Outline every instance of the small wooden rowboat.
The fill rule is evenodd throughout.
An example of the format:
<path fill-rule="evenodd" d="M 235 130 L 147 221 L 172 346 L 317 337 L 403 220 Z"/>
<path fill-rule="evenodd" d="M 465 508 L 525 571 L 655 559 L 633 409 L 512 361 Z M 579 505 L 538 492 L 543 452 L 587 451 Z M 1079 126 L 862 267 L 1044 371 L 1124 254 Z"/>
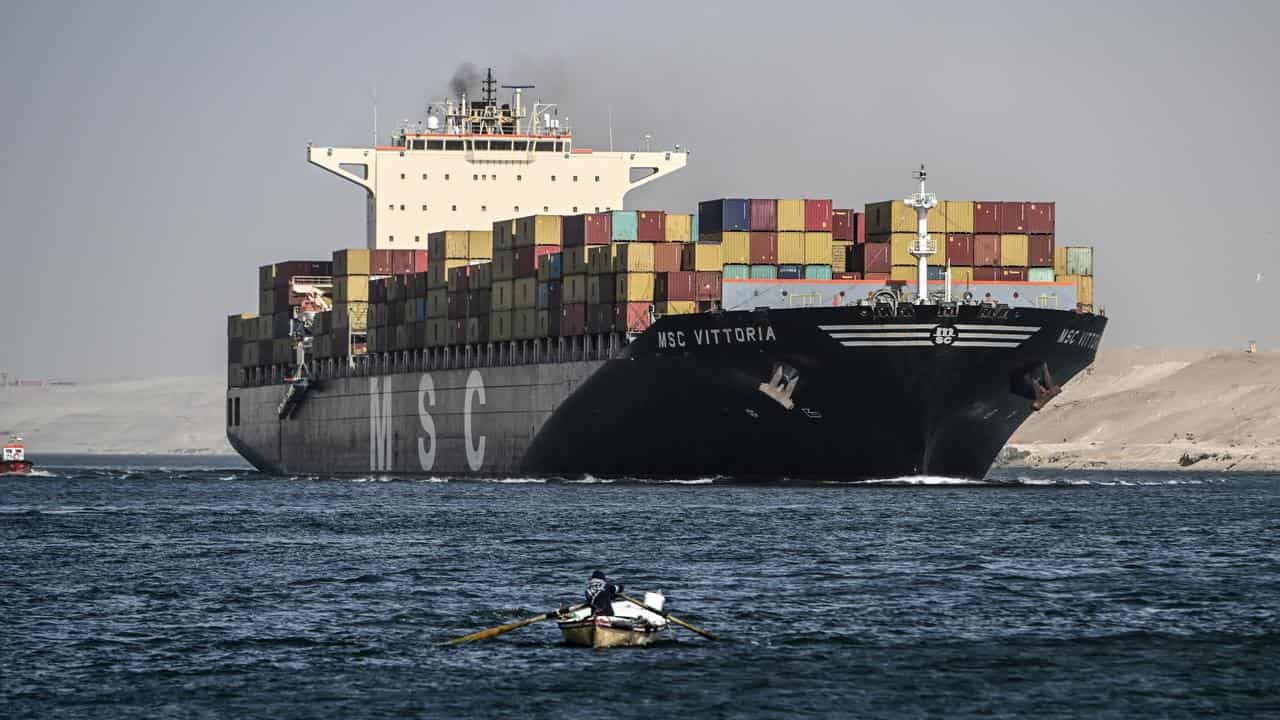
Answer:
<path fill-rule="evenodd" d="M 653 643 L 669 624 L 665 617 L 629 601 L 617 599 L 612 602 L 613 615 L 592 615 L 589 607 L 579 609 L 556 618 L 566 644 L 585 647 L 602 648 L 645 646 Z M 649 607 L 661 610 L 665 599 L 661 593 L 646 592 L 642 602 Z"/>

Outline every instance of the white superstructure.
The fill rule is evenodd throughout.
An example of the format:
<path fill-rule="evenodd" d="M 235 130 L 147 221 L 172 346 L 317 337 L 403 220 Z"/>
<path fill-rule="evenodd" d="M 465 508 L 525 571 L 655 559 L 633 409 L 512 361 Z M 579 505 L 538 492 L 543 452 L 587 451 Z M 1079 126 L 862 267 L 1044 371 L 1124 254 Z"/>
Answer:
<path fill-rule="evenodd" d="M 367 193 L 367 246 L 373 249 L 426 249 L 428 233 L 443 230 L 487 230 L 498 220 L 540 213 L 569 214 L 622 209 L 626 192 L 685 167 L 689 153 L 684 150 L 611 152 L 575 147 L 568 123 L 559 119 L 555 105 L 535 103 L 530 113 L 522 104 L 522 91 L 531 86 L 512 86 L 512 103 L 498 105 L 491 71 L 484 82 L 484 99 L 469 103 L 465 96 L 433 105 L 425 122 L 399 130 L 390 145 L 370 148 L 308 147 L 309 161 L 364 188 Z"/>

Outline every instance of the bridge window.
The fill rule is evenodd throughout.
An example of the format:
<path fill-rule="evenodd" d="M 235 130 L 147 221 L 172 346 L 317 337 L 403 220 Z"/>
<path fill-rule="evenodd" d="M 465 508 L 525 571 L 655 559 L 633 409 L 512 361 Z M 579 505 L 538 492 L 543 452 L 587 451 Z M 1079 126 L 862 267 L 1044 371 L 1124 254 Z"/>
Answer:
<path fill-rule="evenodd" d="M 429 140 L 427 143 L 427 150 L 443 150 L 443 141 L 439 140 Z"/>
<path fill-rule="evenodd" d="M 594 180 L 596 181 L 594 182 L 599 182 L 600 180 L 600 176 L 595 176 Z"/>
<path fill-rule="evenodd" d="M 563 143 L 561 143 L 557 142 L 556 144 L 555 142 L 555 151 L 560 153 L 563 149 Z"/>
<path fill-rule="evenodd" d="M 475 150 L 489 150 L 489 141 L 473 141 L 473 146 Z"/>
<path fill-rule="evenodd" d="M 477 174 L 473 174 L 473 181 L 479 180 L 479 175 Z"/>
<path fill-rule="evenodd" d="M 424 140 L 412 140 L 412 149 L 417 150 L 424 150 Z"/>
<path fill-rule="evenodd" d="M 459 151 L 464 149 L 464 141 L 460 140 L 449 140 L 445 142 L 445 150 Z"/>
<path fill-rule="evenodd" d="M 578 180 L 578 176 L 574 175 L 572 178 L 573 182 L 577 182 Z"/>
<path fill-rule="evenodd" d="M 527 141 L 516 141 L 514 144 L 514 149 L 518 151 L 527 151 L 529 145 Z"/>
<path fill-rule="evenodd" d="M 512 141 L 490 141 L 489 145 L 491 150 L 512 150 Z"/>
<path fill-rule="evenodd" d="M 539 141 L 535 143 L 535 151 L 542 152 L 551 152 L 555 151 L 555 143 L 547 141 Z"/>

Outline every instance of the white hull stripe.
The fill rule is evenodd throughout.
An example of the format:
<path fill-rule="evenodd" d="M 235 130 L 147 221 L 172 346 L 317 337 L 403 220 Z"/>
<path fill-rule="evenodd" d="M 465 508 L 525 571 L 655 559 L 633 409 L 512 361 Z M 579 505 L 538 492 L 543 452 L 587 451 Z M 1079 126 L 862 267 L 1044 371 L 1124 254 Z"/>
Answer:
<path fill-rule="evenodd" d="M 834 339 L 883 338 L 907 338 L 926 339 L 930 337 L 929 331 L 918 331 L 914 332 L 879 332 L 857 333 L 829 333 Z"/>
<path fill-rule="evenodd" d="M 986 339 L 1009 340 L 1025 340 L 1030 338 L 1032 334 L 997 333 L 977 332 L 965 332 L 961 337 L 965 339 Z"/>
<path fill-rule="evenodd" d="M 1009 326 L 997 325 L 975 324 L 956 324 L 954 327 L 959 330 L 963 330 L 993 332 L 1035 332 L 1041 329 L 1039 326 Z"/>
<path fill-rule="evenodd" d="M 1002 347 L 1015 348 L 1019 346 L 1022 342 L 1006 342 L 984 341 L 971 341 L 957 340 L 953 342 L 953 346 L 958 347 L 984 347 L 991 348 Z"/>
<path fill-rule="evenodd" d="M 872 347 L 876 346 L 885 347 L 930 347 L 935 345 L 931 340 L 887 341 L 842 341 L 840 345 L 848 347 Z"/>
<path fill-rule="evenodd" d="M 843 325 L 819 325 L 820 329 L 828 332 L 835 331 L 883 330 L 932 330 L 938 323 L 918 324 L 903 324 L 865 324 Z"/>

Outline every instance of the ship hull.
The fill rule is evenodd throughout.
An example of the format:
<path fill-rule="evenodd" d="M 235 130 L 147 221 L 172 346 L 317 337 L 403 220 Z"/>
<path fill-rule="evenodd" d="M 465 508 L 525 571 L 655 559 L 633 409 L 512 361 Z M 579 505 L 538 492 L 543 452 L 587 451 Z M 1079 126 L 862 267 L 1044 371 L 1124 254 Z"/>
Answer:
<path fill-rule="evenodd" d="M 1013 432 L 1053 391 L 1091 363 L 1107 320 L 1099 316 L 1053 310 L 919 307 L 839 307 L 698 314 L 663 318 L 611 360 L 469 368 L 323 380 L 285 421 L 275 417 L 282 387 L 231 388 L 228 395 L 241 398 L 241 423 L 227 429 L 233 446 L 260 470 L 291 474 L 388 474 L 399 475 L 793 479 L 851 481 L 922 474 L 981 479 Z"/>

